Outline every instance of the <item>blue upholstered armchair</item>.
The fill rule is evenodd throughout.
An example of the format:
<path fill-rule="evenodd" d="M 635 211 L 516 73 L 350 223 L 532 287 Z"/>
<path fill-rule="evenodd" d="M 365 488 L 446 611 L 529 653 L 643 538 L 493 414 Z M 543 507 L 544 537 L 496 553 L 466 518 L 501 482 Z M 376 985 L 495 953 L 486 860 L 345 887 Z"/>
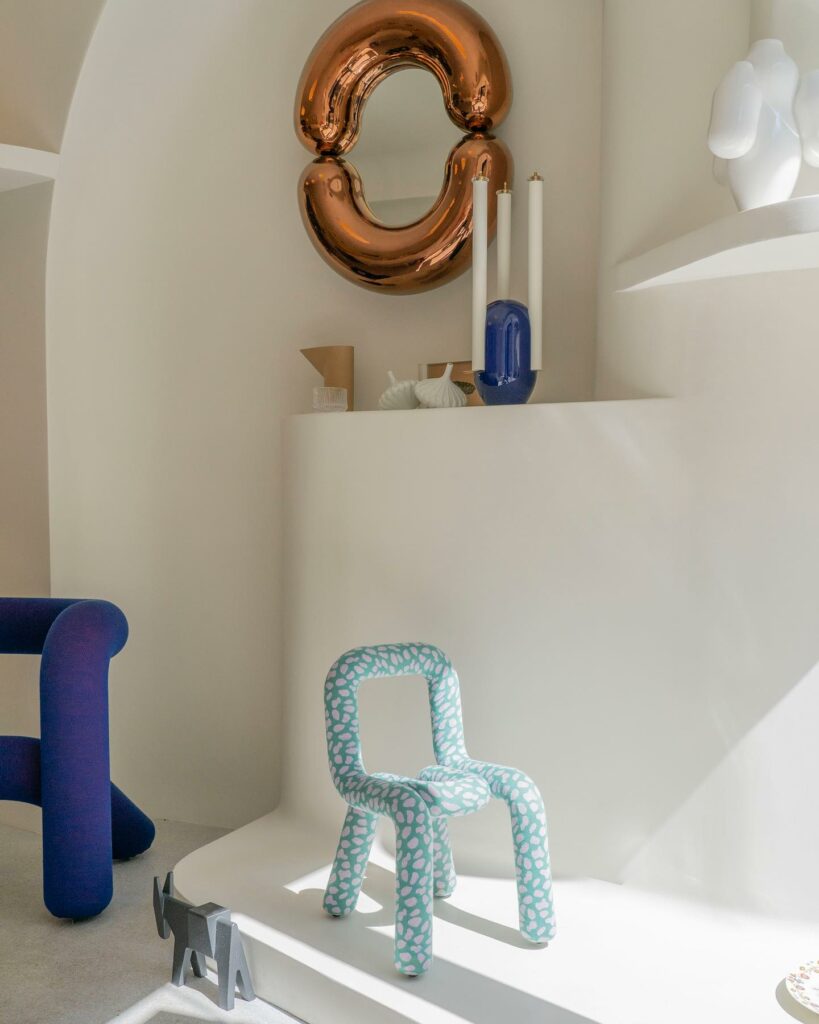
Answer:
<path fill-rule="evenodd" d="M 112 859 L 128 859 L 150 848 L 155 832 L 152 822 L 110 781 L 107 689 L 109 660 L 123 648 L 129 631 L 125 617 L 116 606 L 105 601 L 38 598 L 0 598 L 0 654 L 41 654 L 40 687 L 41 739 L 0 735 L 0 799 L 28 802 L 42 807 L 44 903 L 56 917 L 78 919 L 98 915 L 111 901 L 113 888 Z"/>

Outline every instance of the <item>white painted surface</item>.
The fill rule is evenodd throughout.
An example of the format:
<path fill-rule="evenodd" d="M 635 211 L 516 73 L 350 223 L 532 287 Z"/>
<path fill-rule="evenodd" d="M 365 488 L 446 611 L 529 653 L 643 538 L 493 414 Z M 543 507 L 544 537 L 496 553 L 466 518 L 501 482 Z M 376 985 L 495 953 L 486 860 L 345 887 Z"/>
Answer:
<path fill-rule="evenodd" d="M 819 897 L 819 876 L 806 865 L 819 847 L 819 818 L 798 810 L 819 768 L 814 667 L 819 661 L 819 571 L 816 379 L 819 375 L 817 272 L 813 270 L 702 282 L 623 295 L 612 294 L 611 268 L 649 235 L 667 236 L 710 219 L 722 200 L 702 151 L 708 116 L 708 89 L 748 43 L 746 12 L 738 5 L 705 3 L 608 0 L 607 43 L 618 54 L 607 65 L 604 155 L 605 200 L 598 393 L 603 398 L 651 393 L 677 396 L 682 424 L 683 460 L 692 491 L 688 524 L 695 552 L 689 568 L 694 605 L 677 621 L 699 656 L 691 712 L 713 723 L 722 752 L 718 765 L 703 770 L 703 780 L 624 869 L 628 880 L 774 914 L 797 914 L 815 922 Z M 680 108 L 676 123 L 669 123 L 662 83 L 672 80 Z M 694 68 L 680 47 L 694 36 L 707 44 Z M 633 201 L 659 182 L 666 182 L 662 203 Z M 654 54 L 664 54 L 665 77 L 657 77 Z M 690 759 L 702 764 L 701 747 L 691 742 Z M 641 113 L 638 133 L 632 112 L 638 100 Z"/>
<path fill-rule="evenodd" d="M 619 292 L 679 283 L 819 267 L 819 196 L 809 196 L 725 217 L 640 255 L 624 261 L 617 266 L 614 284 Z"/>
<path fill-rule="evenodd" d="M 51 188 L 46 186 L 0 195 L 0 401 L 0 564 L 1 592 L 11 594 L 34 594 L 48 591 L 48 504 L 44 318 L 45 258 Z"/>
<path fill-rule="evenodd" d="M 82 0 L 57 6 L 49 0 L 1 0 L 0 11 L 0 341 L 0 593 L 11 596 L 49 593 L 49 539 L 44 315 L 46 254 L 52 190 L 47 183 L 56 176 L 58 161 L 56 154 L 79 67 L 102 0 Z M 4 658 L 0 658 L 0 730 L 8 734 L 36 735 L 39 731 L 37 666 L 33 658 Z M 40 828 L 39 810 L 28 805 L 0 802 L 0 821 L 33 830 Z"/>
<path fill-rule="evenodd" d="M 0 144 L 0 192 L 13 190 L 56 178 L 60 158 L 54 153 L 22 147 Z"/>
<path fill-rule="evenodd" d="M 49 539 L 44 315 L 46 246 L 51 193 L 49 185 L 0 194 L 0 593 L 4 595 L 32 595 L 49 593 Z M 34 658 L 0 656 L 0 732 L 7 735 L 39 735 L 38 665 Z M 0 801 L 0 821 L 33 830 L 39 827 L 39 808 Z"/>
<path fill-rule="evenodd" d="M 721 1024 L 782 1024 L 795 1003 L 781 991 L 781 981 L 816 943 L 814 926 L 733 912 L 591 880 L 557 879 L 555 890 L 559 934 L 547 949 L 523 942 L 517 933 L 514 883 L 506 879 L 462 876 L 452 898 L 436 901 L 433 964 L 428 974 L 415 980 L 402 977 L 392 968 L 394 863 L 384 849 L 376 846 L 357 912 L 345 920 L 329 919 L 320 906 L 334 848 L 333 837 L 304 828 L 278 811 L 188 856 L 175 868 L 175 880 L 185 897 L 194 901 L 216 900 L 231 907 L 241 930 L 258 993 L 306 1021 L 337 1024 L 587 1024 Z"/>
<path fill-rule="evenodd" d="M 813 668 L 732 750 L 684 804 L 668 820 L 624 871 L 624 877 L 659 890 L 685 889 L 690 896 L 754 910 L 764 915 L 800 918 L 815 925 L 817 917 L 816 854 L 816 814 L 809 780 L 816 761 L 816 724 L 819 718 L 819 669 Z"/>
<path fill-rule="evenodd" d="M 0 6 L 0 142 L 58 152 L 78 75 L 99 14 L 106 0 L 72 0 L 65 2 L 50 0 L 1 0 Z"/>
<path fill-rule="evenodd" d="M 750 0 L 751 18 L 750 38 L 754 40 L 770 37 L 781 39 L 789 53 L 794 57 L 803 72 L 808 72 L 819 67 L 819 3 L 815 0 Z"/>
<path fill-rule="evenodd" d="M 313 823 L 339 822 L 340 804 L 327 769 L 322 698 L 324 677 L 337 656 L 356 645 L 416 639 L 438 644 L 450 655 L 460 675 L 467 746 L 476 757 L 522 768 L 542 787 L 553 836 L 553 861 L 558 871 L 617 879 L 623 866 L 701 780 L 722 749 L 712 717 L 703 715 L 695 646 L 678 624 L 690 609 L 689 494 L 680 473 L 675 403 L 651 401 L 377 413 L 342 418 L 296 417 L 288 422 L 285 450 L 285 659 L 283 803 Z M 362 705 L 365 764 L 371 769 L 414 773 L 430 761 L 431 740 L 425 690 L 418 681 L 396 680 L 364 685 Z M 458 853 L 477 872 L 510 873 L 509 828 L 500 807 L 452 823 Z"/>
<path fill-rule="evenodd" d="M 374 408 L 390 367 L 401 377 L 413 375 L 418 364 L 469 355 L 469 276 L 421 296 L 385 297 L 354 288 L 324 265 L 303 230 L 295 199 L 296 183 L 307 156 L 292 131 L 292 103 L 300 69 L 321 30 L 348 5 L 346 0 L 307 0 L 295 18 L 270 0 L 118 0 L 104 9 L 78 87 L 63 147 L 54 203 L 48 274 L 48 362 L 53 590 L 109 597 L 124 607 L 132 635 L 112 674 L 112 748 L 115 777 L 128 793 L 158 816 L 229 825 L 248 821 L 276 801 L 280 668 L 280 418 L 308 408 L 316 375 L 298 351 L 311 344 L 355 343 L 360 404 Z M 546 363 L 539 398 L 587 397 L 593 381 L 598 213 L 601 4 L 599 0 L 483 0 L 475 5 L 497 28 L 514 69 L 516 100 L 502 131 L 522 169 L 538 166 L 546 180 Z M 513 291 L 525 291 L 525 261 L 518 259 Z"/>

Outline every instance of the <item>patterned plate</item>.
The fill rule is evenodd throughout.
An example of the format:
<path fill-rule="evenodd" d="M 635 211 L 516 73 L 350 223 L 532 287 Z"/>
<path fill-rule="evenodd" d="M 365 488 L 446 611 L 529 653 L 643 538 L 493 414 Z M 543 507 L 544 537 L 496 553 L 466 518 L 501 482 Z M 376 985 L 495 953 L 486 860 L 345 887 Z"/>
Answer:
<path fill-rule="evenodd" d="M 814 961 L 803 965 L 788 975 L 786 979 L 786 987 L 790 994 L 799 1004 L 819 1015 L 819 961 Z"/>

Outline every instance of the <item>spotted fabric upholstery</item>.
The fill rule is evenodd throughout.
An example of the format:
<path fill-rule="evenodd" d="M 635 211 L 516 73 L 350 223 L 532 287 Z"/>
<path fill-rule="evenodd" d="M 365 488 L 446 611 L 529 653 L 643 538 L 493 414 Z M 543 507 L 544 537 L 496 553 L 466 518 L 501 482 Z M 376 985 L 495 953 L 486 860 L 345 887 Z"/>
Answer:
<path fill-rule="evenodd" d="M 389 815 L 396 829 L 396 909 L 395 966 L 402 974 L 417 975 L 427 971 L 432 961 L 433 896 L 447 897 L 454 890 L 456 879 L 446 819 L 479 811 L 493 797 L 506 801 L 510 811 L 515 858 L 521 934 L 534 943 L 548 942 L 555 934 L 546 821 L 542 799 L 536 785 L 521 771 L 469 758 L 465 745 L 458 676 L 445 654 L 436 647 L 420 642 L 357 648 L 341 656 L 331 668 L 325 683 L 325 715 L 329 763 L 333 781 L 348 807 L 324 901 L 325 911 L 339 918 L 353 912 L 362 885 L 379 815 Z M 366 773 L 362 759 L 357 694 L 363 680 L 406 675 L 424 676 L 427 681 L 436 764 L 422 770 L 416 778 L 383 773 Z"/>

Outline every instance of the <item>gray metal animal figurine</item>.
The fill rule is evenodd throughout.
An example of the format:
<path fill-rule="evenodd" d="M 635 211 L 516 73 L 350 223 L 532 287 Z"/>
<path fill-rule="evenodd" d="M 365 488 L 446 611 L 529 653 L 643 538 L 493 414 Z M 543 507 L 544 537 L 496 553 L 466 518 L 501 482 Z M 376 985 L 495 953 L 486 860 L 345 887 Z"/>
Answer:
<path fill-rule="evenodd" d="M 214 958 L 217 965 L 220 1008 L 227 1010 L 233 1009 L 235 992 L 237 985 L 241 997 L 248 1001 L 253 1000 L 255 996 L 238 926 L 231 922 L 231 915 L 228 909 L 213 903 L 194 906 L 173 895 L 173 872 L 169 872 L 161 889 L 159 876 L 153 879 L 153 902 L 158 934 L 165 940 L 172 931 L 174 937 L 172 983 L 178 987 L 184 984 L 188 967 L 192 966 L 195 976 L 206 977 L 206 957 Z"/>

